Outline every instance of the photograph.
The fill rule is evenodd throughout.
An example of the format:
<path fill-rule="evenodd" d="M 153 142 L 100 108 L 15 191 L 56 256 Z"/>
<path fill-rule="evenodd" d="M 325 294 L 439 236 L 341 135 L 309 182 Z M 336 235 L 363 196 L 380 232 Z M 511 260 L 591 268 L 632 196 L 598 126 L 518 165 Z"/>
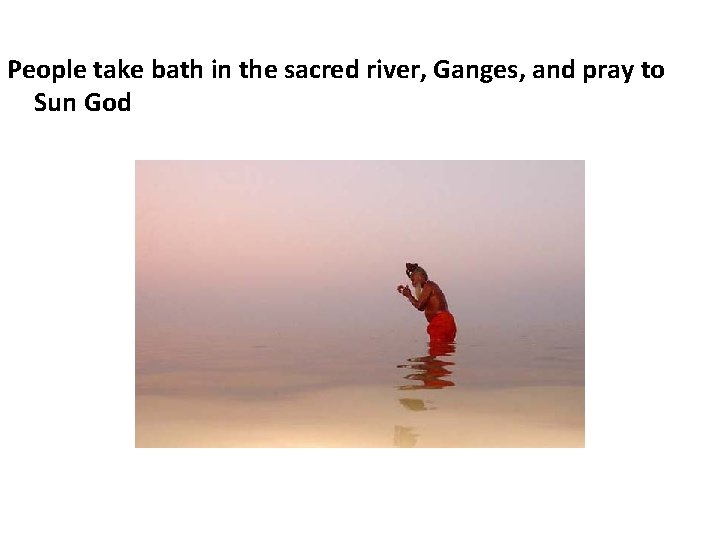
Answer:
<path fill-rule="evenodd" d="M 140 448 L 204 447 L 270 448 L 585 448 L 585 161 L 135 161 L 135 447 Z"/>

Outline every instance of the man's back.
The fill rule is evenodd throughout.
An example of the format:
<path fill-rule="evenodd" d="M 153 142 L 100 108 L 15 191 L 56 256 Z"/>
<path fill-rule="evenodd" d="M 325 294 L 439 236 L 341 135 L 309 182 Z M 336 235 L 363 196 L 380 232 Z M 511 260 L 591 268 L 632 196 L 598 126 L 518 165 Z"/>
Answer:
<path fill-rule="evenodd" d="M 427 320 L 430 321 L 435 314 L 444 311 L 448 311 L 448 305 L 444 294 L 440 287 L 434 281 L 427 281 L 424 287 L 431 287 L 430 294 L 425 309 L 425 315 Z"/>

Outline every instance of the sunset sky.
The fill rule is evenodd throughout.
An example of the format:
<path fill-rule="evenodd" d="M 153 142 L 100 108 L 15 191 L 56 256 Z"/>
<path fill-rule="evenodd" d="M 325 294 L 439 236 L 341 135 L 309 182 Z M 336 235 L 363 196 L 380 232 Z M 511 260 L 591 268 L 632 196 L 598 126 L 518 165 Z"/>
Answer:
<path fill-rule="evenodd" d="M 401 325 L 422 318 L 393 288 L 404 281 L 404 262 L 418 262 L 443 289 L 460 326 L 503 322 L 582 322 L 584 306 L 584 162 L 454 162 L 412 161 L 382 162 L 360 161 L 195 162 L 139 161 L 136 166 L 136 251 L 137 323 L 171 321 L 179 313 L 196 324 L 210 325 L 221 320 L 249 328 L 289 325 L 315 327 Z"/>

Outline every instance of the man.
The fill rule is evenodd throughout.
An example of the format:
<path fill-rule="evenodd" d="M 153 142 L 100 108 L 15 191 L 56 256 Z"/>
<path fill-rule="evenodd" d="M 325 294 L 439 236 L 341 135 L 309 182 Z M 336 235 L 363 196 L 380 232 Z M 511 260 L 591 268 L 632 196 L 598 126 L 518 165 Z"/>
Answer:
<path fill-rule="evenodd" d="M 416 291 L 417 299 L 413 295 L 408 286 L 399 285 L 397 289 L 399 293 L 406 297 L 417 310 L 424 311 L 428 322 L 427 331 L 430 337 L 430 342 L 453 342 L 457 333 L 454 318 L 448 310 L 448 305 L 445 297 L 441 289 L 435 282 L 429 281 L 426 271 L 417 264 L 413 263 L 406 263 L 406 273 Z"/>

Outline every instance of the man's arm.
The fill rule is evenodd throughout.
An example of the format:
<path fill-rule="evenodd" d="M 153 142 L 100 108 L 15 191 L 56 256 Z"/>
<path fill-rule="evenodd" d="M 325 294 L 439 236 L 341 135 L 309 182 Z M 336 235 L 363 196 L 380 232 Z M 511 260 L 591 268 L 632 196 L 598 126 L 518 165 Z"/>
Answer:
<path fill-rule="evenodd" d="M 405 295 L 416 309 L 420 311 L 424 311 L 428 301 L 432 293 L 432 287 L 426 284 L 419 298 L 416 300 L 408 288 Z"/>

